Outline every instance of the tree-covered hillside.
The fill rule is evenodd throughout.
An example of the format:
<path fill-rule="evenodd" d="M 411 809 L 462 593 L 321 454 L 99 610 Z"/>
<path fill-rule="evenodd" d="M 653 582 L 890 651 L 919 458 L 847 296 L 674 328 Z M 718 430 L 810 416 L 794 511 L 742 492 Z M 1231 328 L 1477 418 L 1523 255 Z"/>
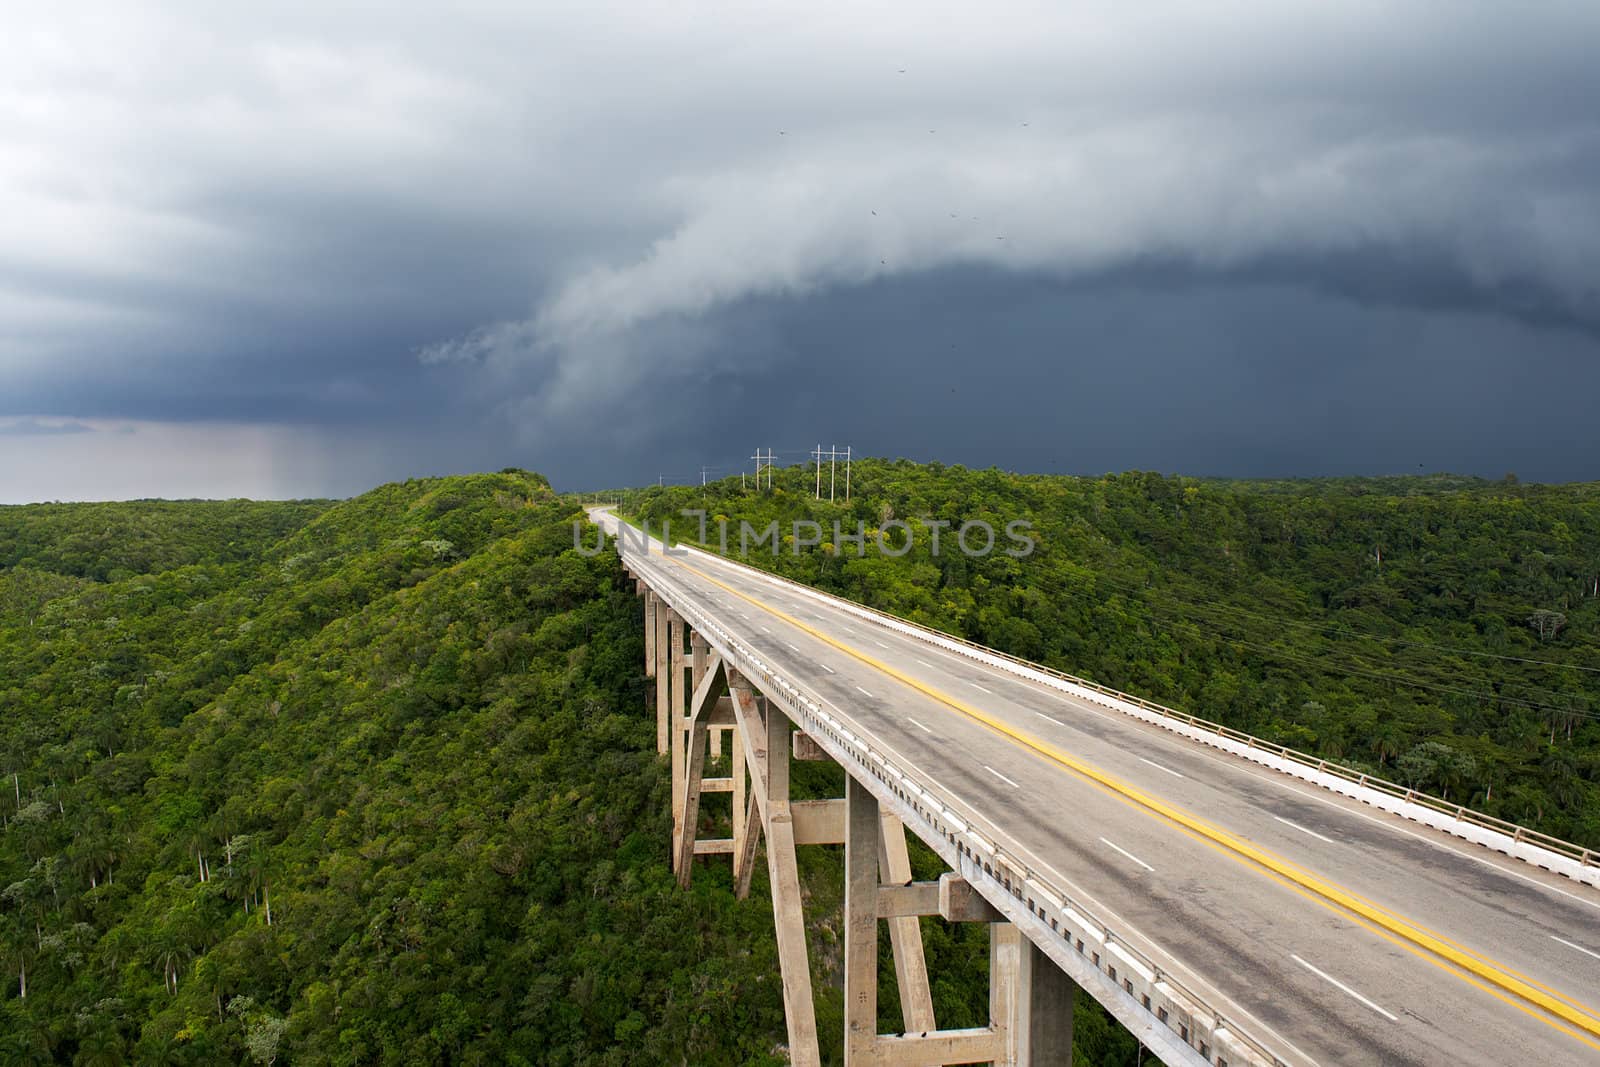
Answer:
<path fill-rule="evenodd" d="M 674 538 L 696 539 L 698 524 L 679 509 L 704 509 L 713 548 L 720 518 L 729 519 L 730 551 L 738 551 L 740 521 L 759 531 L 776 519 L 785 539 L 776 558 L 767 546 L 748 559 L 875 607 L 1451 798 L 1594 847 L 1600 838 L 1600 485 L 1545 486 L 1451 478 L 1327 479 L 1303 483 L 1217 481 L 1134 473 L 1096 478 L 1032 476 L 903 462 L 854 463 L 852 500 L 818 501 L 813 469 L 776 471 L 771 492 L 742 489 L 739 481 L 629 493 L 625 509 L 658 527 L 670 519 Z M 888 529 L 892 549 L 904 538 L 894 521 L 911 520 L 916 542 L 903 558 L 857 547 L 832 535 Z M 955 549 L 955 529 L 980 518 L 1001 531 L 994 553 L 973 559 Z M 1015 519 L 1030 520 L 1038 548 L 1027 558 L 1008 557 L 1004 525 Z M 824 544 L 795 553 L 790 536 L 797 519 L 818 522 Z M 947 520 L 940 556 L 932 556 L 930 530 L 916 519 Z"/>
<path fill-rule="evenodd" d="M 0 505 L 0 571 L 19 567 L 104 581 L 164 572 L 188 564 L 248 561 L 328 507 L 328 501 L 263 502 L 235 501 L 147 501 L 77 504 Z"/>
<path fill-rule="evenodd" d="M 639 613 L 611 558 L 585 559 L 571 551 L 574 507 L 534 475 L 514 473 L 405 483 L 339 505 L 118 505 L 108 510 L 12 509 L 3 520 L 22 567 L 1 573 L 0 630 L 0 816 L 0 1063 L 580 1063 L 761 1061 L 783 1033 L 766 904 L 678 892 L 665 861 L 669 815 L 643 694 Z M 91 546 L 116 525 L 153 531 L 145 564 Z"/>

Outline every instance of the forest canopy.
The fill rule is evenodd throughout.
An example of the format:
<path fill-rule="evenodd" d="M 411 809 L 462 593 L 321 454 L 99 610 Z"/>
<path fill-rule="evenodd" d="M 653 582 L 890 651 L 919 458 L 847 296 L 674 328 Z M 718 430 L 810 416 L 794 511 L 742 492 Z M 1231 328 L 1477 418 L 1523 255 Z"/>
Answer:
<path fill-rule="evenodd" d="M 573 546 L 582 507 L 533 473 L 408 480 L 342 502 L 141 502 L 0 509 L 0 1063 L 782 1063 L 785 1031 L 764 869 L 748 901 L 735 899 L 726 864 L 711 863 L 681 892 L 667 862 L 670 810 L 642 673 L 642 617 L 613 553 L 587 556 Z M 850 500 L 817 501 L 814 470 L 776 470 L 770 492 L 732 481 L 625 493 L 628 514 L 696 536 L 681 508 L 752 525 L 813 520 L 830 536 L 800 550 L 788 539 L 749 560 L 862 602 L 1594 845 L 1600 842 L 1600 644 L 1596 638 L 1600 514 L 1596 487 L 1432 479 L 1223 482 L 1135 473 L 1097 478 L 1030 476 L 904 462 L 858 461 Z M 832 533 L 911 519 L 1032 523 L 1033 555 L 933 553 L 924 526 L 901 558 L 832 543 Z M 985 932 L 924 919 L 937 1014 L 946 1026 L 980 1025 L 987 991 Z M 841 1015 L 838 855 L 801 850 L 820 1028 L 836 1036 Z M 1136 1064 L 1137 1046 L 1087 997 L 1078 998 L 1075 1062 Z M 838 796 L 838 767 L 797 764 L 797 796 Z M 899 1010 L 891 968 L 884 968 L 879 1006 L 888 1029 Z M 917 877 L 934 877 L 938 860 L 912 844 Z"/>
<path fill-rule="evenodd" d="M 742 521 L 759 530 L 777 521 L 781 543 L 750 553 L 746 561 L 947 632 L 1446 797 L 1592 847 L 1600 840 L 1600 485 L 1536 485 L 1446 476 L 1260 482 L 1171 477 L 1141 471 L 1100 477 L 1041 476 L 901 461 L 863 460 L 853 463 L 850 499 L 828 500 L 828 472 L 801 465 L 773 471 L 771 490 L 728 479 L 707 486 L 649 488 L 624 495 L 624 512 L 686 541 L 699 537 L 699 520 L 682 512 L 705 511 L 709 547 L 717 549 L 719 520 L 728 521 L 733 552 Z M 972 520 L 1029 523 L 1038 547 L 1021 560 L 998 549 L 980 559 L 951 549 L 951 534 L 935 557 L 928 522 L 947 522 L 951 531 Z M 911 550 L 899 557 L 875 550 L 879 531 L 896 521 L 917 520 Z M 794 543 L 795 522 L 815 522 L 827 534 L 817 546 Z M 868 549 L 832 535 L 865 531 Z"/>

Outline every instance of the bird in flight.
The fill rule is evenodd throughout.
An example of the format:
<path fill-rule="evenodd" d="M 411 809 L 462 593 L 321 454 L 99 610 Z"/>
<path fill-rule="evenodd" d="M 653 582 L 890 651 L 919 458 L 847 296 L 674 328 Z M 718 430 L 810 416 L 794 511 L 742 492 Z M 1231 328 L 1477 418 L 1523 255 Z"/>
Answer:
<path fill-rule="evenodd" d="M 906 69 L 901 67 L 898 71 L 899 74 L 904 74 L 906 73 Z"/>
<path fill-rule="evenodd" d="M 871 214 L 876 217 L 877 213 L 875 210 L 871 210 Z"/>

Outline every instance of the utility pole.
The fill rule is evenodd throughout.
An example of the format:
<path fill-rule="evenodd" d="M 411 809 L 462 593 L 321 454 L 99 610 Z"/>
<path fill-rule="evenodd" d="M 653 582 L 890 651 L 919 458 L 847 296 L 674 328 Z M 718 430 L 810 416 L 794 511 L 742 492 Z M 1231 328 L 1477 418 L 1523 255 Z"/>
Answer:
<path fill-rule="evenodd" d="M 704 488 L 707 484 L 706 480 L 707 478 L 708 468 L 703 465 L 700 472 L 702 479 L 702 487 Z"/>
<path fill-rule="evenodd" d="M 752 458 L 756 461 L 756 489 L 761 489 L 761 474 L 764 461 L 767 474 L 767 487 L 771 489 L 772 468 L 775 453 L 768 447 L 764 456 L 759 446 Z"/>
<path fill-rule="evenodd" d="M 846 474 L 846 499 L 849 500 L 850 486 L 850 469 L 851 447 L 847 446 L 846 450 L 840 450 L 835 446 L 830 446 L 829 450 L 824 450 L 818 445 L 814 453 L 817 457 L 817 497 L 820 501 L 820 459 L 826 455 L 830 461 L 830 486 L 829 501 L 834 502 L 836 495 L 836 469 L 837 459 L 841 452 L 845 455 L 847 463 Z"/>

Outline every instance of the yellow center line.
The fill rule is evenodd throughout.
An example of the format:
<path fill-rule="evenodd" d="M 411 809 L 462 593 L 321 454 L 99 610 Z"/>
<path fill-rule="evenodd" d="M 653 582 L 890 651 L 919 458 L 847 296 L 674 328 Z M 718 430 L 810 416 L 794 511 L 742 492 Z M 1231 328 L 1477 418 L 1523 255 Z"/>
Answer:
<path fill-rule="evenodd" d="M 1244 840 L 1175 805 L 1162 800 L 1070 754 L 838 640 L 772 606 L 729 585 L 675 557 L 672 562 L 717 587 L 765 611 L 830 646 L 986 726 L 1054 762 L 1279 877 L 1285 879 L 1346 911 L 1533 1005 L 1591 1035 L 1600 1037 L 1600 1014 L 1548 992 L 1495 961 L 1462 948 L 1423 927 L 1291 862 L 1271 851 Z"/>

